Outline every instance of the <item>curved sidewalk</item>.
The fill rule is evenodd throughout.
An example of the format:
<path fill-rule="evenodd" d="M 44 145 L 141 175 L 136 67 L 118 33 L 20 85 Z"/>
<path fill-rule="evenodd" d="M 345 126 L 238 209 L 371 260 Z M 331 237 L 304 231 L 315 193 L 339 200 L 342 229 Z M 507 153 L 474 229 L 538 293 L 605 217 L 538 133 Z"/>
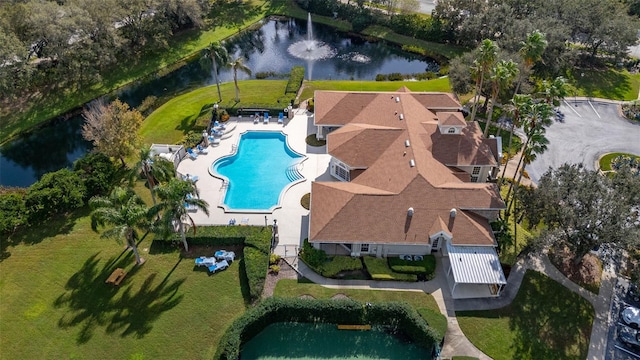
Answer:
<path fill-rule="evenodd" d="M 590 302 L 594 308 L 595 313 L 587 359 L 591 360 L 603 359 L 605 355 L 607 336 L 612 295 L 616 280 L 615 274 L 610 271 L 609 267 L 605 266 L 603 270 L 599 294 L 597 295 L 577 285 L 561 273 L 549 260 L 547 254 L 544 252 L 540 254 L 531 254 L 518 260 L 513 266 L 502 295 L 498 298 L 458 299 L 452 300 L 442 266 L 442 259 L 437 256 L 436 276 L 433 280 L 424 282 L 377 281 L 363 280 L 340 280 L 324 278 L 310 269 L 296 258 L 286 259 L 299 274 L 316 283 L 326 287 L 335 288 L 346 288 L 401 291 L 419 291 L 431 294 L 434 298 L 442 314 L 446 315 L 448 326 L 442 350 L 440 355 L 446 358 L 454 356 L 469 356 L 481 359 L 491 359 L 487 355 L 474 346 L 466 337 L 459 327 L 455 313 L 456 311 L 497 309 L 509 305 L 517 294 L 526 270 L 532 270 L 540 272 L 561 284 L 573 292 L 578 294 Z"/>

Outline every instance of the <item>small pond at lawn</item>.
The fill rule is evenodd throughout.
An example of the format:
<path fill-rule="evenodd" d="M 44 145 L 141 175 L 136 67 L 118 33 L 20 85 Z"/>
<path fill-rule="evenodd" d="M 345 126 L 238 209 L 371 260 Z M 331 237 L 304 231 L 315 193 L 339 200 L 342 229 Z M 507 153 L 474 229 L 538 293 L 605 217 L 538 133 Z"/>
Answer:
<path fill-rule="evenodd" d="M 305 39 L 307 32 L 307 21 L 294 19 L 264 20 L 263 25 L 256 29 L 243 32 L 226 42 L 231 58 L 243 56 L 245 65 L 251 69 L 254 77 L 256 73 L 275 73 L 275 78 L 286 76 L 295 64 L 306 67 L 305 78 L 318 80 L 337 79 L 374 80 L 377 74 L 388 74 L 394 72 L 408 74 L 439 70 L 436 62 L 379 42 L 371 42 L 339 32 L 332 28 L 318 24 L 313 25 L 313 37 L 332 48 L 334 56 L 327 59 L 310 61 L 292 56 L 288 51 L 290 46 Z M 74 119 L 70 121 L 57 121 L 0 147 L 0 185 L 11 186 L 28 186 L 38 180 L 44 173 L 71 166 L 72 162 L 91 148 L 82 138 L 80 128 L 82 121 L 81 117 L 64 115 L 58 119 Z M 138 106 L 146 96 L 169 97 L 174 94 L 214 83 L 212 73 L 203 70 L 197 60 L 165 75 L 154 77 L 132 84 L 118 94 L 119 98 L 133 107 Z M 222 82 L 233 81 L 233 75 L 230 69 L 222 69 L 219 78 Z M 238 79 L 248 79 L 249 75 L 239 72 Z"/>
<path fill-rule="evenodd" d="M 244 345 L 241 352 L 241 359 L 279 360 L 290 359 L 339 360 L 354 359 L 432 359 L 431 351 L 404 341 L 395 336 L 386 333 L 380 330 L 358 331 L 348 330 L 338 330 L 335 324 L 291 323 L 275 323 L 270 325 Z"/>

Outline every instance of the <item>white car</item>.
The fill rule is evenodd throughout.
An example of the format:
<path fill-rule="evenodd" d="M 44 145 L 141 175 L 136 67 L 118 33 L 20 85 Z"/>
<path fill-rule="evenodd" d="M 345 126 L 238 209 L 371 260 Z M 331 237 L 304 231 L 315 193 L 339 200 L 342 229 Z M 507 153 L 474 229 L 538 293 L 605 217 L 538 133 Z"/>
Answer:
<path fill-rule="evenodd" d="M 630 306 L 624 309 L 621 314 L 621 317 L 626 324 L 635 329 L 636 329 L 640 328 L 640 309 Z"/>

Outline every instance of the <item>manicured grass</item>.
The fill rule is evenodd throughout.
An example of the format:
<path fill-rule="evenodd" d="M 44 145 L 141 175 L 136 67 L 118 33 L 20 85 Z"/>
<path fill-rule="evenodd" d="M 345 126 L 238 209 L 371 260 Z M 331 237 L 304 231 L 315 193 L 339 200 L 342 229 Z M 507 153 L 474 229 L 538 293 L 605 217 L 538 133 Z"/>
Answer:
<path fill-rule="evenodd" d="M 431 55 L 439 58 L 443 57 L 449 59 L 456 57 L 467 51 L 465 48 L 444 44 L 436 43 L 417 39 L 408 36 L 397 34 L 390 29 L 379 25 L 367 27 L 362 34 L 383 39 L 394 43 L 412 46 L 420 48 L 425 51 L 424 55 Z"/>
<path fill-rule="evenodd" d="M 212 358 L 223 332 L 234 319 L 245 311 L 246 301 L 243 295 L 247 290 L 241 278 L 240 261 L 235 262 L 225 271 L 209 276 L 205 270 L 194 268 L 193 259 L 181 258 L 180 253 L 172 248 L 159 251 L 151 245 L 151 235 L 145 236 L 138 246 L 146 261 L 142 266 L 134 267 L 133 255 L 114 240 L 101 238 L 91 228 L 88 212 L 84 209 L 67 218 L 58 218 L 17 233 L 2 241 L 2 260 L 0 264 L 0 346 L 3 358 L 27 358 L 146 359 L 179 358 L 183 359 Z M 123 267 L 128 274 L 118 289 L 103 282 L 116 267 Z"/>
<path fill-rule="evenodd" d="M 354 300 L 362 302 L 374 302 L 397 301 L 405 302 L 414 307 L 427 322 L 442 336 L 446 333 L 447 323 L 446 317 L 441 314 L 437 304 L 432 296 L 423 292 L 413 291 L 393 291 L 373 290 L 351 289 L 337 289 L 327 288 L 316 284 L 299 282 L 292 279 L 283 279 L 278 281 L 274 292 L 274 296 L 279 297 L 299 297 L 303 295 L 309 295 L 317 299 L 328 299 L 338 294 L 343 294 Z"/>
<path fill-rule="evenodd" d="M 500 252 L 499 257 L 501 263 L 509 265 L 514 265 L 521 250 L 527 245 L 529 241 L 535 234 L 528 230 L 521 224 L 516 223 L 516 216 L 509 216 L 509 230 L 515 238 L 515 243 L 507 247 L 507 248 Z M 509 186 L 508 185 L 501 186 L 500 190 L 502 198 L 505 199 Z"/>
<path fill-rule="evenodd" d="M 417 281 L 417 275 L 413 274 L 398 273 L 391 270 L 386 258 L 379 258 L 368 256 L 364 256 L 363 258 L 365 266 L 367 271 L 370 275 L 373 280 L 385 280 L 408 281 Z"/>
<path fill-rule="evenodd" d="M 347 80 L 337 81 L 320 80 L 316 81 L 305 81 L 303 85 L 303 90 L 300 97 L 302 101 L 313 97 L 314 91 L 319 90 L 352 91 L 396 91 L 402 87 L 405 86 L 412 91 L 421 92 L 426 92 L 430 91 L 437 92 L 450 92 L 451 90 L 448 77 L 441 78 L 425 81 L 351 81 Z"/>
<path fill-rule="evenodd" d="M 527 271 L 517 295 L 512 304 L 499 310 L 455 312 L 460 326 L 471 342 L 487 355 L 497 360 L 502 359 L 586 359 L 594 313 L 593 308 L 589 302 L 551 279 L 537 272 Z"/>
<path fill-rule="evenodd" d="M 425 274 L 427 280 L 431 280 L 434 276 L 436 264 L 435 256 L 431 255 L 424 255 L 423 260 L 415 261 L 404 260 L 397 257 L 388 257 L 388 264 L 392 271 L 401 273 L 416 274 Z"/>
<path fill-rule="evenodd" d="M 584 69 L 576 69 L 574 76 L 577 89 L 577 96 L 583 96 L 619 100 L 637 100 L 640 88 L 640 74 L 631 74 L 625 70 L 620 71 L 613 69 L 598 70 Z M 571 93 L 566 97 L 569 98 L 575 94 Z"/>
<path fill-rule="evenodd" d="M 147 144 L 155 143 L 174 144 L 180 142 L 189 131 L 200 131 L 208 125 L 213 104 L 218 101 L 217 87 L 213 86 L 203 87 L 176 97 L 163 104 L 146 118 L 140 130 L 142 141 Z M 240 94 L 240 103 L 235 103 L 235 87 L 233 83 L 225 83 L 221 85 L 221 89 L 223 101 L 219 103 L 220 109 L 245 108 L 279 108 L 288 103 L 288 98 L 284 93 L 287 81 L 283 80 L 247 80 L 239 82 Z"/>
<path fill-rule="evenodd" d="M 638 158 L 638 156 L 633 154 L 616 152 L 617 153 L 609 153 L 605 155 L 600 159 L 599 164 L 600 170 L 605 171 L 609 171 L 613 170 L 611 164 L 612 160 L 619 156 L 623 156 L 634 157 Z"/>

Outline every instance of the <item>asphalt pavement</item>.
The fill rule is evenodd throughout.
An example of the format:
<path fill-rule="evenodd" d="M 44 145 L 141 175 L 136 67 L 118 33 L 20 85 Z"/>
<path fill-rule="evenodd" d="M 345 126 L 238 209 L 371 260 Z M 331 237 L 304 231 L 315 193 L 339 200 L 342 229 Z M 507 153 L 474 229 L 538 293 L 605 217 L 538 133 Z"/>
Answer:
<path fill-rule="evenodd" d="M 640 154 L 640 124 L 631 122 L 620 115 L 619 104 L 601 101 L 567 98 L 558 109 L 559 115 L 554 123 L 547 128 L 546 136 L 549 141 L 548 150 L 525 168 L 531 179 L 537 183 L 540 178 L 550 167 L 557 168 L 565 163 L 583 163 L 587 169 L 595 170 L 598 159 L 606 153 L 617 152 Z"/>

